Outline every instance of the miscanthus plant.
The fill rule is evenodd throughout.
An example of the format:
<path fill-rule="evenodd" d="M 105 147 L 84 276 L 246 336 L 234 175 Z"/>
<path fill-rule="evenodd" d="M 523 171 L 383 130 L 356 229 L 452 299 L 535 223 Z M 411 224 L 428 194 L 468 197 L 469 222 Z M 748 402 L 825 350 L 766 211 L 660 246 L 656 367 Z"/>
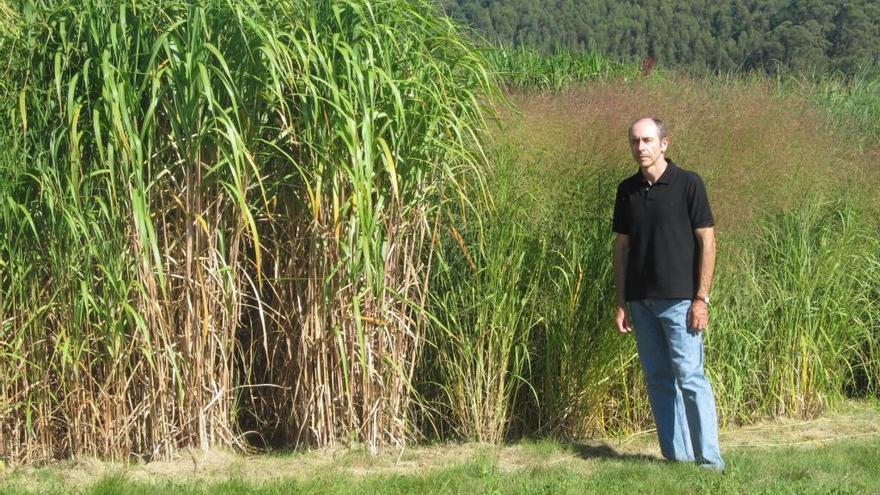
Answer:
<path fill-rule="evenodd" d="M 424 2 L 399 0 L 279 1 L 139 1 L 44 0 L 0 5 L 0 73 L 0 404 L 0 457 L 21 461 L 77 454 L 165 457 L 179 447 L 266 441 L 326 445 L 341 439 L 363 441 L 372 447 L 405 441 L 409 434 L 413 370 L 424 335 L 420 306 L 425 300 L 432 236 L 443 201 L 458 200 L 463 177 L 479 180 L 480 95 L 493 92 L 481 59 L 458 35 L 452 25 Z"/>

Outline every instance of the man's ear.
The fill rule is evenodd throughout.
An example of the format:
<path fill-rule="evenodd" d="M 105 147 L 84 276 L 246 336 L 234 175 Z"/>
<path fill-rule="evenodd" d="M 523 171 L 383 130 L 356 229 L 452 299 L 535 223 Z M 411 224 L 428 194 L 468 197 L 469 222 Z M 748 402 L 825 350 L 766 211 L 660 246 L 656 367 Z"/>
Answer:
<path fill-rule="evenodd" d="M 669 139 L 668 137 L 664 137 L 661 141 L 661 143 L 660 148 L 661 152 L 665 152 L 669 145 Z"/>

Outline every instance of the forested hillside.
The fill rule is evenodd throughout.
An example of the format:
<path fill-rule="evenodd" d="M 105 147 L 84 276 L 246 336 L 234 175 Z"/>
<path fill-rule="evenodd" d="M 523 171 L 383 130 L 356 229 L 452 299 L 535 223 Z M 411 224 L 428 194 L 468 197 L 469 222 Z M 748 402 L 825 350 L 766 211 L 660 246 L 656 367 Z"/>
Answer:
<path fill-rule="evenodd" d="M 707 67 L 724 71 L 738 69 L 763 69 L 773 72 L 782 66 L 801 72 L 838 70 L 851 74 L 869 65 L 876 67 L 880 55 L 880 3 L 874 0 L 584 0 L 436 0 L 453 16 L 471 25 L 491 42 L 526 46 L 549 50 L 556 48 L 595 49 L 603 53 L 626 59 L 641 59 L 650 55 L 665 65 L 684 65 L 699 69 Z"/>

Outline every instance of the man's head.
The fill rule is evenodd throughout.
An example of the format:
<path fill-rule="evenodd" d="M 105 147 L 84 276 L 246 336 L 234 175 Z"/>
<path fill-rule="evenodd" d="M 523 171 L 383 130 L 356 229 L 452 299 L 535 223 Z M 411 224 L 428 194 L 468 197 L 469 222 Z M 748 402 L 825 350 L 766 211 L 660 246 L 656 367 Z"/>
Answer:
<path fill-rule="evenodd" d="M 651 117 L 645 117 L 637 120 L 630 126 L 628 134 L 631 152 L 638 165 L 643 168 L 648 168 L 658 164 L 665 163 L 665 153 L 669 143 L 666 125 L 662 120 Z"/>

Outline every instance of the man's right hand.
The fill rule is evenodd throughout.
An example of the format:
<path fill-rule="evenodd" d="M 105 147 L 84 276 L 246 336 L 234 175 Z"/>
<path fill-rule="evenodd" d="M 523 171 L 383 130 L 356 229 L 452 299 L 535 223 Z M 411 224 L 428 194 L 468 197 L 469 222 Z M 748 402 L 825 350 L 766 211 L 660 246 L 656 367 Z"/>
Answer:
<path fill-rule="evenodd" d="M 616 308 L 616 324 L 618 333 L 623 334 L 627 334 L 631 332 L 632 328 L 631 322 L 624 306 L 618 305 Z"/>

